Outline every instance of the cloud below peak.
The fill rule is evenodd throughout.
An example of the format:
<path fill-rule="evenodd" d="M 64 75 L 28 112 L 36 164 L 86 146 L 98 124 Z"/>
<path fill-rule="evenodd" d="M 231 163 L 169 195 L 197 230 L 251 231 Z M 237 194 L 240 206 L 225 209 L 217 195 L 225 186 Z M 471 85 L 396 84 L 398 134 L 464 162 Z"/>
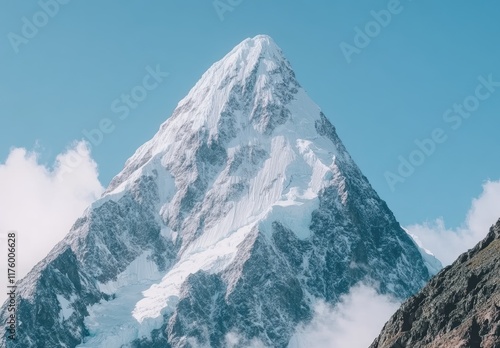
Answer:
<path fill-rule="evenodd" d="M 21 148 L 13 148 L 4 163 L 0 163 L 0 237 L 0 248 L 6 250 L 6 233 L 14 230 L 17 234 L 16 246 L 17 250 L 16 278 L 20 279 L 26 275 L 36 263 L 42 260 L 49 252 L 69 231 L 72 225 L 88 206 L 102 194 L 103 188 L 98 179 L 97 165 L 91 157 L 87 144 L 83 142 L 77 142 L 63 153 L 58 155 L 53 168 L 40 163 L 38 153 Z M 2 263 L 0 270 L 4 275 L 7 267 Z M 0 300 L 2 303 L 6 296 L 0 295 Z"/>
<path fill-rule="evenodd" d="M 362 283 L 351 288 L 349 293 L 341 297 L 340 302 L 333 306 L 323 301 L 317 301 L 314 307 L 314 317 L 310 323 L 298 327 L 296 332 L 290 341 L 288 348 L 336 348 L 340 347 L 359 348 L 366 348 L 371 344 L 380 332 L 384 324 L 399 307 L 400 303 L 396 300 L 389 296 L 379 294 L 375 288 Z"/>
<path fill-rule="evenodd" d="M 500 217 L 500 180 L 498 181 L 488 181 L 483 184 L 483 191 L 479 197 L 473 199 L 471 205 L 464 222 L 461 227 L 454 229 L 447 228 L 443 218 L 438 218 L 432 221 L 405 227 L 411 234 L 417 236 L 425 248 L 429 249 L 445 266 L 454 262 L 458 256 L 473 247 L 486 236 L 490 228 Z"/>

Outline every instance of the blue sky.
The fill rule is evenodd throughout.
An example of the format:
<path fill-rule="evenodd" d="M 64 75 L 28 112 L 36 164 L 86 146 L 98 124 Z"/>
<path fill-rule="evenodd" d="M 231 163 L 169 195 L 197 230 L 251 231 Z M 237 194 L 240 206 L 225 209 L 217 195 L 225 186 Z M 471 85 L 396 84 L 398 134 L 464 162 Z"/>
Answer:
<path fill-rule="evenodd" d="M 111 118 L 115 127 L 91 153 L 99 166 L 100 180 L 106 186 L 135 149 L 150 138 L 207 68 L 245 38 L 261 34 L 271 35 L 290 61 L 301 84 L 333 123 L 352 156 L 403 226 L 443 216 L 448 225 L 456 226 L 462 222 L 473 197 L 480 195 L 484 180 L 500 180 L 500 163 L 497 152 L 500 147 L 500 91 L 481 89 L 483 99 L 473 105 L 480 78 L 500 81 L 499 3 L 492 0 L 477 2 L 405 0 L 397 4 L 390 1 L 353 2 L 346 0 L 308 2 L 304 1 L 220 0 L 231 9 L 219 16 L 212 1 L 88 1 L 67 0 L 53 17 L 48 17 L 47 23 L 22 43 L 12 44 L 14 35 L 22 35 L 23 19 L 44 21 L 39 2 L 2 2 L 0 16 L 0 163 L 4 162 L 13 146 L 39 150 L 43 162 L 49 164 L 75 140 L 83 139 L 83 132 L 97 127 L 103 118 Z M 170 73 L 123 121 L 110 107 L 116 99 L 142 82 L 149 66 Z M 415 141 L 432 137 L 440 129 L 440 141 L 410 176 L 390 187 L 386 179 L 387 171 L 397 175 L 401 158 L 409 160 L 412 152 L 419 149 Z M 355 46 L 356 27 L 363 31 L 368 23 L 374 20 L 372 11 L 378 12 L 396 7 L 389 23 L 347 60 L 340 47 L 342 43 Z M 455 111 L 443 120 L 443 114 L 467 98 L 474 110 L 461 116 Z"/>

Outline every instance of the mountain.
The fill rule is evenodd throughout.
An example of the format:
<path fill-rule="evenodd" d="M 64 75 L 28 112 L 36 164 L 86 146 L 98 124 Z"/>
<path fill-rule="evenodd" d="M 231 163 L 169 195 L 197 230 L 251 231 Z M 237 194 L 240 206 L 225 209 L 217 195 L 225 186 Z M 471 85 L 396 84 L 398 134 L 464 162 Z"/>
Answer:
<path fill-rule="evenodd" d="M 500 348 L 500 220 L 491 228 L 487 237 L 471 250 L 461 255 L 452 265 L 447 267 L 434 277 L 422 291 L 404 303 L 384 327 L 380 335 L 369 348 L 377 348 L 496 348 Z"/>
<path fill-rule="evenodd" d="M 418 291 L 430 277 L 428 267 L 416 245 L 402 228 L 349 155 L 330 122 L 300 86 L 290 65 L 271 38 L 262 35 L 243 41 L 205 73 L 151 140 L 141 146 L 112 181 L 103 196 L 78 219 L 65 239 L 18 284 L 18 339 L 14 347 L 206 347 L 247 346 L 253 341 L 272 347 L 286 347 L 298 324 L 312 319 L 314 301 L 318 299 L 334 304 L 358 282 L 367 281 L 377 285 L 380 292 L 404 299 Z M 4 304 L 0 315 L 3 321 L 8 314 Z"/>

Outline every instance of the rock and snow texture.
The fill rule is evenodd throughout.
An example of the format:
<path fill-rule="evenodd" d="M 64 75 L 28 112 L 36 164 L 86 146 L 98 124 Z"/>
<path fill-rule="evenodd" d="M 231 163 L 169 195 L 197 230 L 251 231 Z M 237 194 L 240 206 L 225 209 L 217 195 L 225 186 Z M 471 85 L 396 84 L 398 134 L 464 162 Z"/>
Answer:
<path fill-rule="evenodd" d="M 452 265 L 447 267 L 437 275 L 417 294 L 404 303 L 401 307 L 386 324 L 379 336 L 370 347 L 376 348 L 500 348 L 500 293 L 499 289 L 500 271 L 500 220 L 492 227 L 486 238 L 469 251 L 461 255 Z"/>
<path fill-rule="evenodd" d="M 429 277 L 429 272 L 416 245 L 401 227 L 348 154 L 332 125 L 297 82 L 293 70 L 272 39 L 266 36 L 258 36 L 242 42 L 206 72 L 152 139 L 138 149 L 114 179 L 101 199 L 94 203 L 74 225 L 67 237 L 19 283 L 19 335 L 17 347 L 226 347 L 234 336 L 242 347 L 256 341 L 271 347 L 286 347 L 297 326 L 311 319 L 318 299 L 334 305 L 358 281 L 373 281 L 381 292 L 403 299 L 418 291 Z M 4 306 L 0 315 L 5 318 Z"/>

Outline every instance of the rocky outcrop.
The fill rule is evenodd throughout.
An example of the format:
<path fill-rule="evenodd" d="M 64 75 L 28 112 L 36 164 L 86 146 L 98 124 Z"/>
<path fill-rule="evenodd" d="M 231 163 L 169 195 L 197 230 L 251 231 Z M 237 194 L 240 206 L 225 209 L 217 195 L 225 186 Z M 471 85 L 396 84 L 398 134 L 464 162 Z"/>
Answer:
<path fill-rule="evenodd" d="M 490 229 L 488 236 L 474 248 L 463 254 L 452 264 L 436 275 L 422 291 L 404 303 L 384 327 L 380 335 L 369 348 L 500 348 L 500 220 Z"/>

